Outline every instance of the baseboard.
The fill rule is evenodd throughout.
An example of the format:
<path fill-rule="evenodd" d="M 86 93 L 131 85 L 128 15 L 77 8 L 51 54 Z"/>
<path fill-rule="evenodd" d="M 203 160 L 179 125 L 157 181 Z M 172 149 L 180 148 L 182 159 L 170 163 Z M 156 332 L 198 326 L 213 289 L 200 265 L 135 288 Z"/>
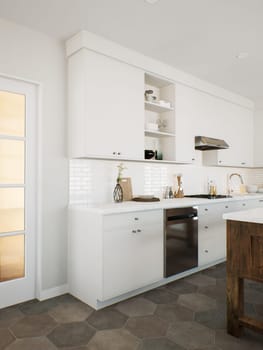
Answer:
<path fill-rule="evenodd" d="M 64 295 L 62 294 L 68 293 L 69 289 L 68 284 L 63 284 L 65 285 L 62 285 L 52 288 L 40 291 L 38 298 L 40 301 L 55 297 L 59 296 L 60 295 Z"/>

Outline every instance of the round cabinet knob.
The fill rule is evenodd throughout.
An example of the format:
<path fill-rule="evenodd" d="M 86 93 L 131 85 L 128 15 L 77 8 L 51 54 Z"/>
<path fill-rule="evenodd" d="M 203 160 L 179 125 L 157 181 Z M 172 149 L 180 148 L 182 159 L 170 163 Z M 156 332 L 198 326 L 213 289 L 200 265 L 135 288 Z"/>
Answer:
<path fill-rule="evenodd" d="M 192 161 L 195 161 L 195 158 L 192 158 Z"/>
<path fill-rule="evenodd" d="M 207 248 L 204 252 L 207 253 L 208 253 L 208 252 Z"/>
<path fill-rule="evenodd" d="M 113 155 L 116 155 L 116 152 L 113 152 Z"/>
<path fill-rule="evenodd" d="M 241 165 L 245 165 L 247 163 L 245 162 L 241 162 Z"/>
<path fill-rule="evenodd" d="M 117 152 L 117 155 L 121 155 L 121 152 Z"/>
<path fill-rule="evenodd" d="M 225 207 L 226 209 L 229 208 L 227 205 Z"/>
<path fill-rule="evenodd" d="M 134 220 L 137 221 L 140 219 L 137 217 L 135 217 Z"/>
<path fill-rule="evenodd" d="M 137 231 L 136 230 L 132 230 L 132 233 L 136 233 Z"/>
<path fill-rule="evenodd" d="M 246 206 L 246 203 L 242 203 L 242 206 Z"/>
<path fill-rule="evenodd" d="M 138 234 L 139 233 L 142 232 L 141 229 L 137 229 Z"/>
<path fill-rule="evenodd" d="M 205 208 L 205 211 L 208 211 L 208 208 Z"/>
<path fill-rule="evenodd" d="M 208 229 L 208 226 L 206 224 L 205 229 Z"/>
<path fill-rule="evenodd" d="M 217 162 L 221 164 L 223 162 L 220 160 Z"/>

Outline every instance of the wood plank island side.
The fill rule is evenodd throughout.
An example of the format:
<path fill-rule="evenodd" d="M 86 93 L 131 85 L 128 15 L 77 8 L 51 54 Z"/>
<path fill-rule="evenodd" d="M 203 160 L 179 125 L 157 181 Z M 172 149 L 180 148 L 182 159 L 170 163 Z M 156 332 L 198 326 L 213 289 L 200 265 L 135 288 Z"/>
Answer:
<path fill-rule="evenodd" d="M 243 327 L 247 327 L 259 332 L 263 333 L 263 322 L 254 319 L 244 315 L 244 279 L 248 279 L 263 283 L 263 224 L 238 221 L 227 219 L 227 330 L 229 334 L 238 337 L 242 335 Z"/>

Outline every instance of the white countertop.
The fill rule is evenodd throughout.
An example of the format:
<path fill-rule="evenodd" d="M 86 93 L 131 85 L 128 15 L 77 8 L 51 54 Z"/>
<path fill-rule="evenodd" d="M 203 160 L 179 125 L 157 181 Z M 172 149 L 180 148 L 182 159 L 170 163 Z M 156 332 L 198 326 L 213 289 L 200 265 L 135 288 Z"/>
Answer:
<path fill-rule="evenodd" d="M 251 209 L 242 211 L 227 213 L 223 215 L 223 219 L 237 221 L 246 222 L 263 224 L 263 208 L 255 208 Z"/>
<path fill-rule="evenodd" d="M 70 205 L 69 209 L 85 210 L 92 213 L 109 214 L 128 212 L 161 209 L 176 208 L 183 207 L 194 206 L 224 202 L 228 202 L 253 199 L 263 199 L 263 194 L 250 194 L 246 195 L 237 195 L 230 198 L 214 199 L 192 198 L 187 197 L 181 198 L 163 199 L 158 202 L 139 202 L 129 201 L 118 203 L 108 203 L 91 206 L 86 205 L 82 204 L 78 204 Z"/>

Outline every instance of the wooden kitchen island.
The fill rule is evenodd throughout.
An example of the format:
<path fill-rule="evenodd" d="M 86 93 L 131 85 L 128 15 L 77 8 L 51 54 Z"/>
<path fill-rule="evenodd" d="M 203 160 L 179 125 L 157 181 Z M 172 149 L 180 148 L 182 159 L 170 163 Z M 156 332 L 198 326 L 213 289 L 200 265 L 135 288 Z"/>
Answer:
<path fill-rule="evenodd" d="M 242 335 L 243 327 L 247 327 L 259 332 L 263 333 L 263 322 L 247 316 L 244 313 L 244 279 L 247 279 L 263 283 L 263 208 L 256 208 L 249 210 L 224 214 L 223 218 L 227 220 L 227 331 L 232 335 L 238 337 Z M 263 292 L 262 299 L 263 301 Z"/>

